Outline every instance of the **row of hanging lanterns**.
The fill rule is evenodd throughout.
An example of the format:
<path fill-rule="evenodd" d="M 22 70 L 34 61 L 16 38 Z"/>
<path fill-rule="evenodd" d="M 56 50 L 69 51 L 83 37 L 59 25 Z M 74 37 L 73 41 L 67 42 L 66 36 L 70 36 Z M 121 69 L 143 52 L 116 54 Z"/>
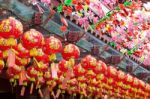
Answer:
<path fill-rule="evenodd" d="M 80 94 L 82 99 L 83 96 L 94 96 L 98 98 L 102 97 L 102 93 L 105 92 L 107 95 L 115 97 L 128 97 L 133 98 L 131 97 L 140 98 L 150 98 L 150 85 L 145 83 L 137 78 L 125 73 L 121 71 L 117 71 L 114 67 L 108 66 L 103 62 L 90 55 L 85 56 L 87 57 L 82 58 L 79 64 L 76 64 L 76 59 L 78 59 L 80 55 L 80 50 L 76 45 L 72 44 L 68 44 L 64 46 L 62 45 L 61 41 L 53 36 L 46 38 L 38 31 L 34 29 L 30 29 L 30 30 L 23 33 L 23 26 L 21 22 L 12 17 L 7 18 L 9 19 L 5 19 L 0 22 L 0 68 L 1 72 L 5 65 L 8 67 L 7 72 L 11 84 L 15 87 L 18 83 L 22 87 L 21 94 L 23 97 L 26 87 L 30 85 L 30 94 L 32 94 L 33 90 L 37 89 L 40 96 L 43 97 L 41 89 L 42 86 L 46 85 L 50 92 L 53 92 L 53 88 L 57 86 L 59 90 L 67 92 L 71 94 Z M 56 62 L 57 59 L 56 54 L 62 54 L 63 59 L 58 62 Z"/>

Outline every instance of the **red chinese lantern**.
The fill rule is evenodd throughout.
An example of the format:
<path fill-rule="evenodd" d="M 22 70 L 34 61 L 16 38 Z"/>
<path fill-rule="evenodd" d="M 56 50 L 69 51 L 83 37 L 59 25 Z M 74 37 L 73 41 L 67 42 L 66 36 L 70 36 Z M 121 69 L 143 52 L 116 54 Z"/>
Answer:
<path fill-rule="evenodd" d="M 0 49 L 4 51 L 3 54 L 4 54 L 4 58 L 7 58 L 9 56 L 8 51 L 8 49 L 12 48 L 17 45 L 17 38 L 18 38 L 22 35 L 23 31 L 23 27 L 20 21 L 19 21 L 12 17 L 7 18 L 9 19 L 5 19 L 0 22 Z"/>
<path fill-rule="evenodd" d="M 45 43 L 43 47 L 43 51 L 47 54 L 51 56 L 49 56 L 50 60 L 50 61 L 54 61 L 56 59 L 56 55 L 54 54 L 61 52 L 62 48 L 62 44 L 61 41 L 53 36 L 50 37 L 45 39 Z"/>
<path fill-rule="evenodd" d="M 9 19 L 5 19 L 0 22 L 0 36 L 6 38 L 12 38 L 10 39 L 15 38 L 19 38 L 23 33 L 23 26 L 21 22 L 12 17 L 7 18 Z M 12 39 L 11 41 L 13 41 Z"/>
<path fill-rule="evenodd" d="M 30 66 L 31 67 L 27 68 L 27 77 L 29 80 L 30 81 L 31 81 L 30 94 L 32 94 L 35 81 L 36 81 L 36 77 L 38 76 L 38 71 L 34 68 L 36 67 Z"/>
<path fill-rule="evenodd" d="M 138 80 L 135 76 L 133 79 L 133 85 L 132 86 L 136 88 L 139 86 L 139 78 Z"/>
<path fill-rule="evenodd" d="M 107 78 L 108 76 L 107 83 L 112 86 L 113 84 L 113 87 L 117 87 L 115 81 L 117 77 L 117 71 L 114 67 L 110 66 L 107 68 L 107 76 L 106 74 Z"/>
<path fill-rule="evenodd" d="M 86 71 L 85 70 L 81 65 L 82 64 L 77 64 L 79 65 L 74 66 L 73 69 L 75 76 L 78 77 L 84 75 L 85 75 Z"/>
<path fill-rule="evenodd" d="M 37 56 L 38 51 L 36 50 L 39 48 L 41 48 L 44 43 L 44 39 L 42 34 L 34 29 L 30 29 L 29 31 L 25 32 L 23 36 L 22 37 L 21 42 L 24 47 L 29 50 L 30 50 L 30 56 Z"/>
<path fill-rule="evenodd" d="M 93 57 L 90 55 L 88 55 L 81 60 L 81 64 L 83 67 L 84 68 L 87 70 L 92 69 L 93 70 L 97 65 L 97 60 Z"/>
<path fill-rule="evenodd" d="M 63 72 L 63 73 L 67 72 L 68 68 L 67 65 L 67 61 L 65 60 L 61 60 L 58 65 L 59 66 L 59 70 Z"/>
<path fill-rule="evenodd" d="M 131 90 L 131 86 L 133 83 L 133 78 L 130 74 L 126 74 L 128 75 L 125 75 L 125 81 L 124 79 L 125 86 L 124 87 L 125 89 L 129 89 L 130 92 Z"/>
<path fill-rule="evenodd" d="M 95 69 L 94 67 L 94 71 L 96 74 L 105 73 L 107 69 L 107 68 L 106 64 L 100 60 L 97 62 L 97 65 Z"/>
<path fill-rule="evenodd" d="M 67 60 L 71 59 L 75 59 L 79 58 L 80 54 L 80 50 L 79 49 L 76 45 L 70 44 L 69 44 L 65 46 L 62 52 L 62 54 L 63 58 Z"/>
<path fill-rule="evenodd" d="M 145 91 L 147 99 L 150 99 L 148 98 L 150 95 L 149 96 L 150 91 L 150 86 L 147 82 L 147 84 L 145 84 Z"/>
<path fill-rule="evenodd" d="M 138 87 L 142 89 L 143 91 L 145 87 L 145 85 L 144 81 L 140 80 L 139 81 L 139 86 Z"/>

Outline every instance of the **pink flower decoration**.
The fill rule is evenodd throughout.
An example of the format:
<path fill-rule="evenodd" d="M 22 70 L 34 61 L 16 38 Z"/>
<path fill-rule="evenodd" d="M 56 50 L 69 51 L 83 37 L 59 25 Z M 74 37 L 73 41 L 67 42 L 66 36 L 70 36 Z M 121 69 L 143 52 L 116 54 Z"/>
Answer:
<path fill-rule="evenodd" d="M 98 21 L 98 17 L 94 17 L 93 19 L 93 23 L 96 24 Z"/>

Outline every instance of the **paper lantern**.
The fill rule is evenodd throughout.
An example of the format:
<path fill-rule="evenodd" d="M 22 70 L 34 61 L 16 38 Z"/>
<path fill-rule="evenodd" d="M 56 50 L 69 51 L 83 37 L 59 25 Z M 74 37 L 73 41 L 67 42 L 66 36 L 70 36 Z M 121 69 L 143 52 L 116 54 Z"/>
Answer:
<path fill-rule="evenodd" d="M 66 73 L 68 69 L 67 65 L 67 61 L 65 60 L 61 60 L 58 65 L 61 72 L 62 70 L 63 74 L 65 71 Z"/>
<path fill-rule="evenodd" d="M 75 59 L 79 58 L 80 54 L 80 50 L 79 49 L 76 45 L 70 44 L 69 44 L 65 46 L 61 54 L 62 54 L 62 57 L 66 60 L 68 60 L 68 68 L 72 69 L 72 68 L 75 64 Z"/>
<path fill-rule="evenodd" d="M 43 47 L 43 51 L 47 54 L 49 55 L 50 54 L 55 53 L 53 54 L 61 52 L 62 48 L 62 44 L 61 41 L 53 36 L 50 37 L 45 39 L 45 43 Z"/>
<path fill-rule="evenodd" d="M 117 76 L 117 71 L 114 67 L 110 66 L 107 68 L 107 76 L 112 78 L 116 78 Z"/>
<path fill-rule="evenodd" d="M 79 58 L 80 54 L 80 50 L 79 49 L 76 45 L 70 44 L 69 44 L 65 46 L 62 52 L 62 55 L 64 59 L 68 60 L 72 58 L 76 59 Z"/>
<path fill-rule="evenodd" d="M 85 75 L 86 71 L 81 65 L 82 64 L 79 64 L 75 66 L 74 65 L 73 69 L 75 76 L 78 77 L 84 75 Z"/>
<path fill-rule="evenodd" d="M 41 48 L 44 43 L 44 39 L 42 34 L 34 29 L 30 29 L 29 31 L 25 32 L 21 39 L 21 42 L 24 47 L 29 50 L 30 50 L 30 56 L 37 56 L 37 48 Z"/>
<path fill-rule="evenodd" d="M 139 80 L 139 86 L 137 86 L 143 90 L 145 87 L 145 83 L 143 82 L 145 81 Z"/>
<path fill-rule="evenodd" d="M 93 72 L 97 74 L 104 73 L 105 73 L 107 69 L 107 67 L 105 63 L 99 60 L 97 63 L 96 68 L 95 67 L 93 71 L 95 71 Z"/>
<path fill-rule="evenodd" d="M 136 89 L 139 85 L 139 78 L 138 80 L 135 76 L 133 79 L 133 87 L 136 87 Z"/>
<path fill-rule="evenodd" d="M 43 47 L 43 51 L 47 54 L 49 55 L 50 62 L 51 61 L 57 60 L 56 59 L 56 53 L 58 53 L 62 51 L 62 44 L 60 40 L 52 36 L 50 37 L 45 39 L 45 43 Z"/>
<path fill-rule="evenodd" d="M 83 67 L 83 68 L 87 69 L 85 70 L 92 69 L 93 70 L 96 66 L 97 65 L 97 61 L 96 58 L 92 57 L 94 56 L 88 55 L 81 60 L 81 64 Z"/>
<path fill-rule="evenodd" d="M 130 74 L 126 74 L 128 75 L 125 75 L 125 79 L 124 82 L 125 86 L 124 87 L 125 89 L 129 89 L 130 91 L 130 88 L 133 83 L 133 78 Z"/>
<path fill-rule="evenodd" d="M 8 39 L 9 37 L 10 39 L 10 41 L 14 41 L 13 37 L 14 38 L 19 38 L 23 33 L 23 27 L 21 22 L 12 17 L 7 18 L 9 19 L 5 19 L 0 22 L 0 36 Z"/>

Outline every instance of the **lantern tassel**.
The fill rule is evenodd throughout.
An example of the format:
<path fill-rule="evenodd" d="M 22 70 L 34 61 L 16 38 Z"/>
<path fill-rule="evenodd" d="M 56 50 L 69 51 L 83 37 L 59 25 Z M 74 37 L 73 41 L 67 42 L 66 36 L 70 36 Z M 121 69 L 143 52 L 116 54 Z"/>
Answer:
<path fill-rule="evenodd" d="M 40 88 L 38 91 L 38 92 L 41 98 L 43 98 L 44 97 L 42 92 Z"/>
<path fill-rule="evenodd" d="M 83 99 L 83 95 L 80 95 L 80 99 Z"/>
<path fill-rule="evenodd" d="M 57 91 L 56 98 L 58 98 L 59 97 L 61 92 L 60 89 Z"/>
<path fill-rule="evenodd" d="M 24 85 L 21 90 L 21 94 L 19 95 L 24 96 L 25 90 L 26 89 Z"/>
<path fill-rule="evenodd" d="M 36 89 L 40 88 L 39 87 L 39 79 L 36 85 Z"/>
<path fill-rule="evenodd" d="M 34 83 L 32 81 L 30 88 L 30 94 L 34 93 L 33 92 Z"/>
<path fill-rule="evenodd" d="M 17 84 L 16 80 L 14 80 L 14 84 L 13 86 L 14 88 Z"/>

